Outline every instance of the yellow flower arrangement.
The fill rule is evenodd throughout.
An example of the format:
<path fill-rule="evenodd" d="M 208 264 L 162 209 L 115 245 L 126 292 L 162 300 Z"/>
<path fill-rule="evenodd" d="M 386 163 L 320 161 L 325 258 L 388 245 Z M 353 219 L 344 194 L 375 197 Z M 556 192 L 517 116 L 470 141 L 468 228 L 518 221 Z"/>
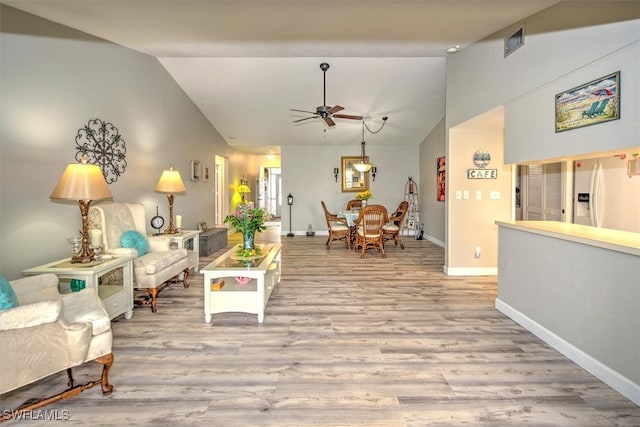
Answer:
<path fill-rule="evenodd" d="M 366 200 L 372 197 L 372 194 L 370 190 L 364 190 L 366 191 L 359 192 L 355 197 L 356 199 L 361 200 Z"/>

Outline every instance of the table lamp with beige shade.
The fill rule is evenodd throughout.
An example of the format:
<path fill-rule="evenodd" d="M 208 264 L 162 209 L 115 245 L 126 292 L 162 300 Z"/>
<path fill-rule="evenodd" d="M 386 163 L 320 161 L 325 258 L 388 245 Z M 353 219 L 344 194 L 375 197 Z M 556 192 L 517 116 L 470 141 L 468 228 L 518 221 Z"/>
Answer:
<path fill-rule="evenodd" d="M 80 251 L 72 256 L 71 263 L 88 263 L 94 260 L 95 255 L 89 244 L 88 213 L 91 202 L 97 200 L 111 199 L 112 195 L 102 172 L 98 165 L 87 163 L 87 157 L 83 156 L 81 163 L 69 164 L 60 179 L 49 198 L 55 201 L 76 201 L 80 208 L 82 219 L 82 227 L 81 232 L 82 242 Z"/>
<path fill-rule="evenodd" d="M 164 234 L 176 234 L 178 231 L 174 224 L 173 205 L 174 195 L 177 194 L 186 192 L 186 189 L 181 178 L 179 171 L 173 169 L 173 165 L 170 165 L 169 170 L 164 170 L 160 178 L 157 183 L 155 190 L 156 192 L 167 193 L 167 195 L 169 206 L 169 227 L 164 232 Z"/>

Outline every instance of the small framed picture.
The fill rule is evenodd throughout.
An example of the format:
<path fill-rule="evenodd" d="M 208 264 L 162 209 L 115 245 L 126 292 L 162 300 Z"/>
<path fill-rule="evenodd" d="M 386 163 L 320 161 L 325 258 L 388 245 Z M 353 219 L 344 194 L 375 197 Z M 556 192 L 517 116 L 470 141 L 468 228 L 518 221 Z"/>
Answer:
<path fill-rule="evenodd" d="M 194 181 L 198 181 L 200 180 L 201 172 L 201 166 L 200 161 L 196 160 L 192 160 L 191 163 L 191 180 Z"/>
<path fill-rule="evenodd" d="M 200 222 L 196 225 L 198 225 L 198 230 L 201 231 L 207 231 L 207 226 L 206 222 Z"/>
<path fill-rule="evenodd" d="M 203 164 L 202 169 L 202 181 L 207 182 L 209 181 L 209 166 Z"/>

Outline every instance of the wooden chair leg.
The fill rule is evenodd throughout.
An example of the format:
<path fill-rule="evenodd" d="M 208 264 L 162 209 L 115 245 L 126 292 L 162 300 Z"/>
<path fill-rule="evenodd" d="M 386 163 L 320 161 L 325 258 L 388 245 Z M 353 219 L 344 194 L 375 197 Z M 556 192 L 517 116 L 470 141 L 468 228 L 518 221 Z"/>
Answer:
<path fill-rule="evenodd" d="M 101 386 L 103 395 L 109 395 L 113 391 L 113 387 L 108 380 L 108 376 L 114 360 L 113 353 L 108 354 L 100 357 L 94 360 L 103 365 L 103 369 L 101 377 Z"/>
<path fill-rule="evenodd" d="M 182 272 L 184 272 L 183 279 L 183 284 L 184 288 L 188 288 L 189 286 L 187 280 L 188 280 L 189 272 L 189 270 L 191 269 L 187 268 Z"/>
<path fill-rule="evenodd" d="M 151 310 L 154 314 L 157 310 L 157 300 L 158 288 L 147 288 L 148 293 L 151 297 Z"/>

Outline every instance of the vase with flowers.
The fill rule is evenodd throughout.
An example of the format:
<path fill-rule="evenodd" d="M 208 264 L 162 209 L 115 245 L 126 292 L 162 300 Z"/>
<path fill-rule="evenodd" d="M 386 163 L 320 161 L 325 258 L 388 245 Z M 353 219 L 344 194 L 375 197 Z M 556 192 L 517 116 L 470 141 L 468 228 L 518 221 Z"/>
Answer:
<path fill-rule="evenodd" d="M 266 217 L 266 213 L 264 209 L 256 208 L 252 208 L 248 203 L 240 203 L 234 214 L 227 216 L 224 221 L 225 223 L 229 223 L 235 230 L 243 234 L 243 244 L 239 249 L 244 253 L 255 255 L 256 248 L 254 243 L 255 233 L 264 231 L 267 227 L 264 224 Z"/>
<path fill-rule="evenodd" d="M 364 190 L 366 191 L 358 192 L 355 197 L 357 200 L 361 200 L 362 204 L 362 208 L 367 206 L 367 200 L 372 197 L 372 194 L 370 190 Z"/>

